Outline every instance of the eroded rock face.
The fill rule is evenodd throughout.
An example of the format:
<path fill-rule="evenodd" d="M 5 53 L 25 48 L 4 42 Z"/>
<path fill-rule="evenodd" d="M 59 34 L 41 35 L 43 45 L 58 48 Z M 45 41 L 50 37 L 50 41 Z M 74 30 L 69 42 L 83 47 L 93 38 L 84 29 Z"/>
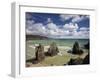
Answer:
<path fill-rule="evenodd" d="M 89 64 L 90 63 L 90 59 L 89 56 L 90 58 L 89 53 L 84 59 L 80 58 L 81 57 L 74 59 L 70 59 L 70 62 L 69 60 L 68 65 L 78 65 L 85 64 Z"/>
<path fill-rule="evenodd" d="M 40 43 L 39 46 L 38 45 L 35 49 L 36 60 L 39 61 L 41 61 L 45 59 L 44 49 L 44 45 L 43 47 Z"/>
<path fill-rule="evenodd" d="M 75 59 L 70 59 L 70 62 L 69 60 L 68 65 L 76 65 L 83 64 L 83 59 L 79 58 Z"/>
<path fill-rule="evenodd" d="M 73 54 L 82 54 L 83 52 L 84 51 L 80 49 L 79 45 L 80 44 L 76 41 L 73 46 L 72 51 Z"/>
<path fill-rule="evenodd" d="M 84 64 L 89 64 L 90 62 L 90 58 L 89 54 L 84 58 L 83 63 Z"/>
<path fill-rule="evenodd" d="M 50 56 L 54 56 L 58 54 L 56 53 L 59 53 L 59 50 L 55 42 L 51 43 L 50 47 L 46 53 L 46 55 Z"/>

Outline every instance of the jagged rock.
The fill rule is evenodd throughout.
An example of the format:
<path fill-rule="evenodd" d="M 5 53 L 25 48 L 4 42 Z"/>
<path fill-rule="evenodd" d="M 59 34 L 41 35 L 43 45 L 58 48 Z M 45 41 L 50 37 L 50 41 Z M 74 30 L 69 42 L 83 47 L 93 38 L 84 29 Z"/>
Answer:
<path fill-rule="evenodd" d="M 59 52 L 58 48 L 55 42 L 54 42 L 52 43 L 51 43 L 50 47 L 46 53 L 46 55 L 50 56 L 54 56 L 58 54 L 56 53 L 60 53 Z"/>
<path fill-rule="evenodd" d="M 78 65 L 83 63 L 83 59 L 81 58 L 77 58 L 75 59 L 70 59 L 70 62 L 69 60 L 68 65 Z"/>
<path fill-rule="evenodd" d="M 69 60 L 68 65 L 78 65 L 85 64 L 89 64 L 90 62 L 90 58 L 89 54 L 83 59 L 79 57 L 75 59 L 70 59 L 70 62 Z"/>
<path fill-rule="evenodd" d="M 72 50 L 68 50 L 67 53 L 72 53 Z"/>
<path fill-rule="evenodd" d="M 73 46 L 72 53 L 74 53 L 75 54 L 80 52 L 78 51 L 80 51 L 78 42 L 75 42 Z"/>
<path fill-rule="evenodd" d="M 41 61 L 45 59 L 44 49 L 44 45 L 43 47 L 40 43 L 39 46 L 38 45 L 35 49 L 36 61 Z"/>
<path fill-rule="evenodd" d="M 89 53 L 83 60 L 83 64 L 89 64 L 90 62 L 90 58 Z"/>
<path fill-rule="evenodd" d="M 73 46 L 72 53 L 75 54 L 82 54 L 83 52 L 84 51 L 80 49 L 79 45 L 80 44 L 76 41 Z"/>

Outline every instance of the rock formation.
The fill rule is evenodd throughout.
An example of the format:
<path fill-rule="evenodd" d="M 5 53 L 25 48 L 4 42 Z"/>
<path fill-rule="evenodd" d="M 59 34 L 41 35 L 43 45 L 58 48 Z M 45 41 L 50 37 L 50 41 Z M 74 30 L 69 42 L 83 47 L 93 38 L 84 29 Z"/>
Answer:
<path fill-rule="evenodd" d="M 83 64 L 89 64 L 90 62 L 90 58 L 89 53 L 83 60 Z"/>
<path fill-rule="evenodd" d="M 35 49 L 36 60 L 39 61 L 41 61 L 45 59 L 44 49 L 44 45 L 43 47 L 40 43 L 39 46 L 38 45 Z"/>
<path fill-rule="evenodd" d="M 51 43 L 50 47 L 46 53 L 46 55 L 50 56 L 54 56 L 58 54 L 56 53 L 60 53 L 59 52 L 58 48 L 55 42 L 54 42 L 52 43 Z"/>
<path fill-rule="evenodd" d="M 78 65 L 83 63 L 83 59 L 81 58 L 77 58 L 75 59 L 70 59 L 70 62 L 69 60 L 68 65 Z"/>
<path fill-rule="evenodd" d="M 80 49 L 79 45 L 80 44 L 76 41 L 73 46 L 72 51 L 73 54 L 82 54 L 83 52 L 84 51 Z"/>
<path fill-rule="evenodd" d="M 68 65 L 80 65 L 85 64 L 89 64 L 90 62 L 89 53 L 83 60 L 82 58 L 70 59 L 70 62 L 69 60 Z"/>

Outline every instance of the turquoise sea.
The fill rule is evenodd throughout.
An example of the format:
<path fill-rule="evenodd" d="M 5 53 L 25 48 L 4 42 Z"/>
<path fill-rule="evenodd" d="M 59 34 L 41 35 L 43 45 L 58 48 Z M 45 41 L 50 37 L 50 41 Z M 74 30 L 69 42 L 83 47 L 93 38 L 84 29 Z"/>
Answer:
<path fill-rule="evenodd" d="M 32 43 L 30 43 L 34 45 L 35 44 L 49 45 L 53 42 L 54 42 L 58 45 L 56 46 L 67 46 L 72 47 L 76 40 L 78 42 L 80 46 L 84 46 L 83 45 L 88 43 L 89 41 L 89 39 L 48 39 L 46 40 L 32 40 Z"/>

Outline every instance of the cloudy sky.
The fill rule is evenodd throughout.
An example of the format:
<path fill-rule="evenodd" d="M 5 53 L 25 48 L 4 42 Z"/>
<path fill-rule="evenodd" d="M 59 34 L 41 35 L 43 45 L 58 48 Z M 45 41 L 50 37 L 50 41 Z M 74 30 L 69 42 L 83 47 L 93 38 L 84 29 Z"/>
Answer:
<path fill-rule="evenodd" d="M 89 26 L 90 28 L 89 21 L 89 17 L 88 15 L 84 15 L 68 14 L 59 14 L 43 13 L 38 13 L 26 12 L 26 34 L 30 34 L 37 35 L 46 36 L 52 38 L 84 38 L 88 39 L 89 37 Z"/>

